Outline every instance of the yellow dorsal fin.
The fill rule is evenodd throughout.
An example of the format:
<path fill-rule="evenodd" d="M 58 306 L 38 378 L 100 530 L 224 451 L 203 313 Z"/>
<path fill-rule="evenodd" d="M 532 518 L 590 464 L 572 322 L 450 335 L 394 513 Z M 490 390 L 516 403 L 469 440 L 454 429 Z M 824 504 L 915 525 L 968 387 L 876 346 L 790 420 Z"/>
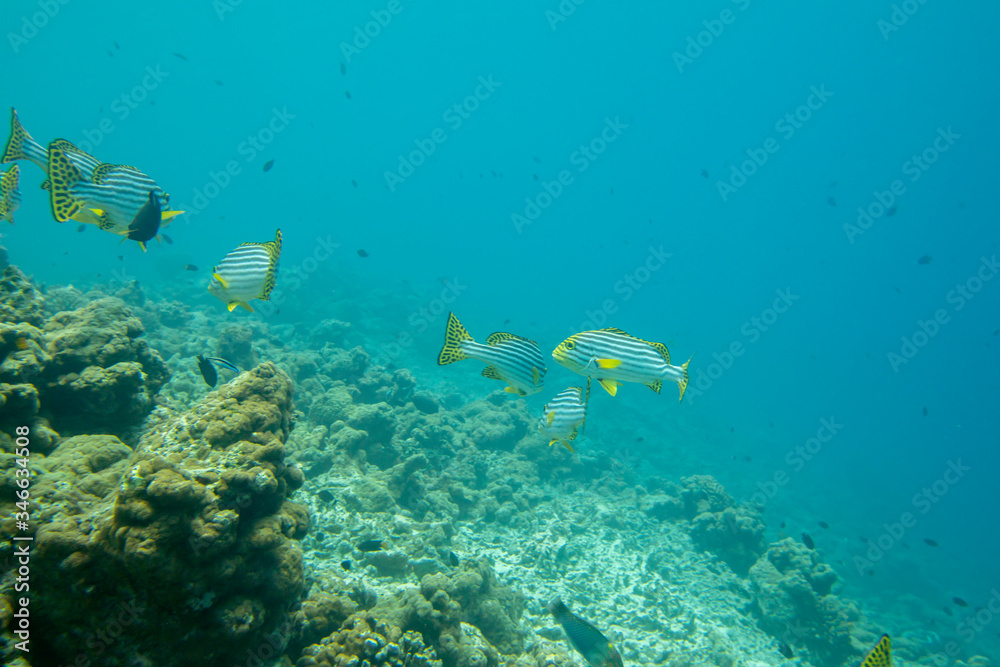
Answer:
<path fill-rule="evenodd" d="M 73 186 L 83 180 L 81 172 L 69 159 L 64 152 L 50 145 L 48 155 L 48 163 L 50 182 L 50 203 L 53 216 L 60 223 L 65 222 L 81 211 L 84 207 L 82 202 L 77 199 L 71 190 Z"/>
<path fill-rule="evenodd" d="M 494 346 L 502 342 L 510 340 L 518 340 L 538 345 L 534 341 L 527 338 L 506 332 L 494 332 L 487 337 L 486 342 L 487 345 Z"/>
<path fill-rule="evenodd" d="M 618 388 L 619 384 L 616 380 L 608 379 L 603 379 L 599 378 L 598 380 L 601 385 L 610 395 L 615 396 Z"/>
<path fill-rule="evenodd" d="M 650 345 L 662 356 L 666 363 L 670 364 L 670 356 L 667 347 L 663 343 L 653 342 L 646 342 Z"/>
<path fill-rule="evenodd" d="M 461 342 L 474 340 L 457 318 L 453 313 L 449 313 L 446 329 L 445 341 L 438 357 L 438 365 L 445 365 L 469 358 L 461 349 Z"/>
<path fill-rule="evenodd" d="M 868 654 L 862 663 L 861 667 L 891 667 L 891 642 L 890 638 L 887 634 L 883 634 L 875 646 Z"/>
<path fill-rule="evenodd" d="M 611 369 L 616 368 L 622 364 L 622 361 L 618 359 L 595 359 L 596 362 L 599 368 L 606 369 Z"/>

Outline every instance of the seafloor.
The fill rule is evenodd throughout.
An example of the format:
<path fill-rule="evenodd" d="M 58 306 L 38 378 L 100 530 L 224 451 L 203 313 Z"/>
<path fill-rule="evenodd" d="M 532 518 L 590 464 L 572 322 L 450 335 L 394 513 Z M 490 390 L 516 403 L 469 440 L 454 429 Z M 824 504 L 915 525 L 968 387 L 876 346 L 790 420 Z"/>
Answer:
<path fill-rule="evenodd" d="M 665 479 L 603 452 L 600 443 L 570 452 L 546 445 L 523 401 L 484 385 L 479 399 L 449 390 L 428 368 L 407 370 L 366 348 L 364 308 L 306 327 L 231 316 L 221 305 L 189 306 L 177 294 L 156 298 L 133 281 L 90 288 L 35 285 L 12 265 L 0 277 L 0 466 L 4 471 L 0 511 L 4 535 L 33 536 L 30 563 L 30 654 L 16 649 L 17 567 L 12 541 L 0 544 L 2 661 L 11 665 L 219 665 L 523 667 L 584 666 L 544 608 L 557 595 L 612 639 L 628 665 L 759 667 L 789 662 L 820 667 L 857 665 L 885 628 L 844 595 L 838 575 L 817 551 L 789 538 L 767 544 L 763 517 L 755 507 L 738 503 L 708 474 Z M 27 425 L 31 432 L 31 518 L 26 529 L 16 525 L 15 427 Z M 896 661 L 939 667 L 937 647 L 920 631 L 893 636 Z M 197 353 L 224 357 L 246 370 L 237 377 L 225 370 L 215 391 L 204 385 L 193 359 Z M 990 661 L 978 655 L 953 664 L 988 667 Z M 367 540 L 383 540 L 381 550 L 359 551 Z M 779 640 L 793 648 L 794 659 L 781 656 Z"/>

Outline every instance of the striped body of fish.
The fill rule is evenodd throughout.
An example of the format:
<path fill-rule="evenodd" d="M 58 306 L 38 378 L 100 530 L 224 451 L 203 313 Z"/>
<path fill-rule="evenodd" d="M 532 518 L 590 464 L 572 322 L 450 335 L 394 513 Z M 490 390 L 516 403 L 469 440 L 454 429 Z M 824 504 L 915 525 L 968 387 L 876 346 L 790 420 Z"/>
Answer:
<path fill-rule="evenodd" d="M 475 341 L 453 313 L 449 313 L 444 346 L 439 354 L 438 365 L 444 365 L 465 359 L 475 359 L 488 364 L 481 374 L 485 377 L 503 381 L 509 384 L 505 391 L 523 396 L 536 393 L 542 389 L 544 376 L 547 370 L 538 344 L 531 340 L 505 332 L 497 332 L 490 335 L 484 345 Z"/>
<path fill-rule="evenodd" d="M 244 243 L 226 255 L 220 263 L 214 267 L 212 280 L 207 290 L 226 303 L 230 312 L 239 306 L 251 312 L 255 312 L 248 302 L 253 299 L 268 300 L 275 284 L 282 242 L 281 230 L 277 229 L 274 241 L 263 243 Z"/>
<path fill-rule="evenodd" d="M 13 224 L 13 214 L 18 208 L 21 201 L 21 197 L 19 189 L 19 165 L 14 165 L 7 172 L 0 174 L 0 219 L 5 219 Z"/>
<path fill-rule="evenodd" d="M 590 623 L 572 613 L 560 600 L 556 599 L 549 605 L 548 610 L 561 625 L 575 650 L 580 653 L 591 667 L 623 667 L 623 663 L 620 655 L 612 643 L 598 630 Z"/>
<path fill-rule="evenodd" d="M 124 165 L 98 164 L 89 175 L 78 165 L 84 162 L 89 169 L 91 163 L 63 140 L 56 140 L 49 144 L 48 155 L 49 181 L 43 187 L 49 189 L 53 217 L 60 223 L 71 219 L 81 222 L 95 224 L 103 230 L 126 236 L 131 223 L 149 199 L 149 193 L 153 192 L 159 202 L 162 223 L 183 212 L 169 210 L 169 197 L 152 178 L 136 168 Z"/>
<path fill-rule="evenodd" d="M 609 328 L 578 333 L 567 338 L 551 354 L 558 363 L 575 372 L 598 380 L 608 393 L 615 396 L 619 382 L 634 382 L 643 384 L 659 393 L 664 380 L 677 382 L 682 400 L 688 381 L 687 367 L 690 359 L 679 367 L 671 365 L 669 353 L 665 345 L 636 338 L 619 329 Z"/>
<path fill-rule="evenodd" d="M 571 387 L 564 390 L 551 399 L 544 407 L 542 418 L 539 423 L 539 429 L 542 434 L 549 439 L 549 447 L 560 441 L 570 452 L 575 451 L 570 443 L 574 440 L 585 425 L 587 405 L 589 397 L 589 378 L 586 396 L 582 387 Z"/>
<path fill-rule="evenodd" d="M 891 642 L 890 638 L 887 634 L 883 634 L 877 643 L 867 655 L 862 663 L 861 667 L 891 667 L 892 662 L 891 657 Z"/>
<path fill-rule="evenodd" d="M 0 157 L 0 163 L 6 163 L 21 160 L 27 160 L 36 164 L 48 174 L 48 150 L 33 139 L 20 123 L 15 109 L 11 108 L 11 131 L 3 153 Z M 52 142 L 52 146 L 65 152 L 70 160 L 81 172 L 86 179 L 91 179 L 96 168 L 101 165 L 101 161 L 90 155 L 67 140 L 59 139 Z M 47 178 L 42 185 L 42 189 L 51 190 L 50 182 Z"/>

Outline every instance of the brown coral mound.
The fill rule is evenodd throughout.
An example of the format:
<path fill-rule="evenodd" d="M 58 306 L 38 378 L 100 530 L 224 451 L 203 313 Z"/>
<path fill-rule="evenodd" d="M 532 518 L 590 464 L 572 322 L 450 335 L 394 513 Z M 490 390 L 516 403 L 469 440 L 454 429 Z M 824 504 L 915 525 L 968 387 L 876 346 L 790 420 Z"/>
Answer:
<path fill-rule="evenodd" d="M 284 442 L 290 427 L 292 388 L 290 379 L 270 364 L 263 364 L 223 387 L 186 414 L 160 420 L 128 459 L 128 448 L 107 435 L 99 442 L 70 439 L 42 461 L 38 484 L 46 521 L 39 521 L 33 557 L 33 615 L 34 645 L 45 647 L 36 664 L 70 664 L 83 655 L 93 665 L 156 664 L 160 665 L 223 664 L 282 652 L 290 631 L 289 612 L 305 591 L 301 554 L 294 541 L 307 534 L 309 518 L 306 510 L 287 499 L 302 482 L 301 472 L 284 464 Z"/>

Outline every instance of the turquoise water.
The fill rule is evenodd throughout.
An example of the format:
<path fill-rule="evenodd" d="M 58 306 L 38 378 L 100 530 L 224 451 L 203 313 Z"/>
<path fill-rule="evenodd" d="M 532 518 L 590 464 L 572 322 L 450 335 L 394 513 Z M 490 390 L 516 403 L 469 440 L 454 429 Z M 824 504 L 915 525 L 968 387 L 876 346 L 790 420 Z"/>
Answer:
<path fill-rule="evenodd" d="M 564 2 L 530 3 L 484 8 L 456 2 L 289 3 L 180 2 L 142 13 L 126 2 L 86 3 L 44 3 L 8 0 L 0 60 L 4 97 L 36 139 L 67 138 L 108 161 L 138 165 L 170 192 L 172 206 L 192 212 L 167 227 L 173 245 L 154 244 L 147 253 L 97 232 L 51 221 L 38 167 L 24 163 L 18 225 L 1 230 L 12 260 L 41 282 L 82 284 L 127 278 L 177 290 L 193 306 L 220 307 L 206 291 L 205 271 L 241 241 L 268 241 L 279 226 L 284 234 L 279 313 L 258 309 L 275 322 L 312 323 L 330 316 L 329 302 L 357 301 L 360 313 L 374 293 L 399 297 L 378 313 L 371 349 L 431 381 L 463 383 L 474 369 L 434 367 L 447 310 L 454 310 L 476 337 L 506 329 L 538 340 L 545 353 L 578 329 L 612 326 L 667 344 L 677 363 L 693 355 L 689 393 L 679 406 L 673 385 L 660 395 L 628 385 L 615 398 L 595 393 L 586 446 L 612 449 L 620 459 L 662 475 L 711 473 L 739 498 L 763 502 L 773 535 L 810 533 L 857 598 L 888 615 L 904 593 L 943 607 L 955 596 L 985 606 L 996 586 L 997 383 L 1000 320 L 995 185 L 997 174 L 995 3 L 904 3 L 852 3 L 812 7 L 719 1 L 691 7 Z M 535 411 L 577 376 L 551 364 L 545 392 L 527 399 Z M 976 633 L 975 641 L 996 651 L 1000 621 Z M 898 539 L 893 531 L 905 512 L 913 517 Z M 651 442 L 668 442 L 672 456 L 648 449 Z M 885 556 L 866 553 L 884 534 Z"/>

